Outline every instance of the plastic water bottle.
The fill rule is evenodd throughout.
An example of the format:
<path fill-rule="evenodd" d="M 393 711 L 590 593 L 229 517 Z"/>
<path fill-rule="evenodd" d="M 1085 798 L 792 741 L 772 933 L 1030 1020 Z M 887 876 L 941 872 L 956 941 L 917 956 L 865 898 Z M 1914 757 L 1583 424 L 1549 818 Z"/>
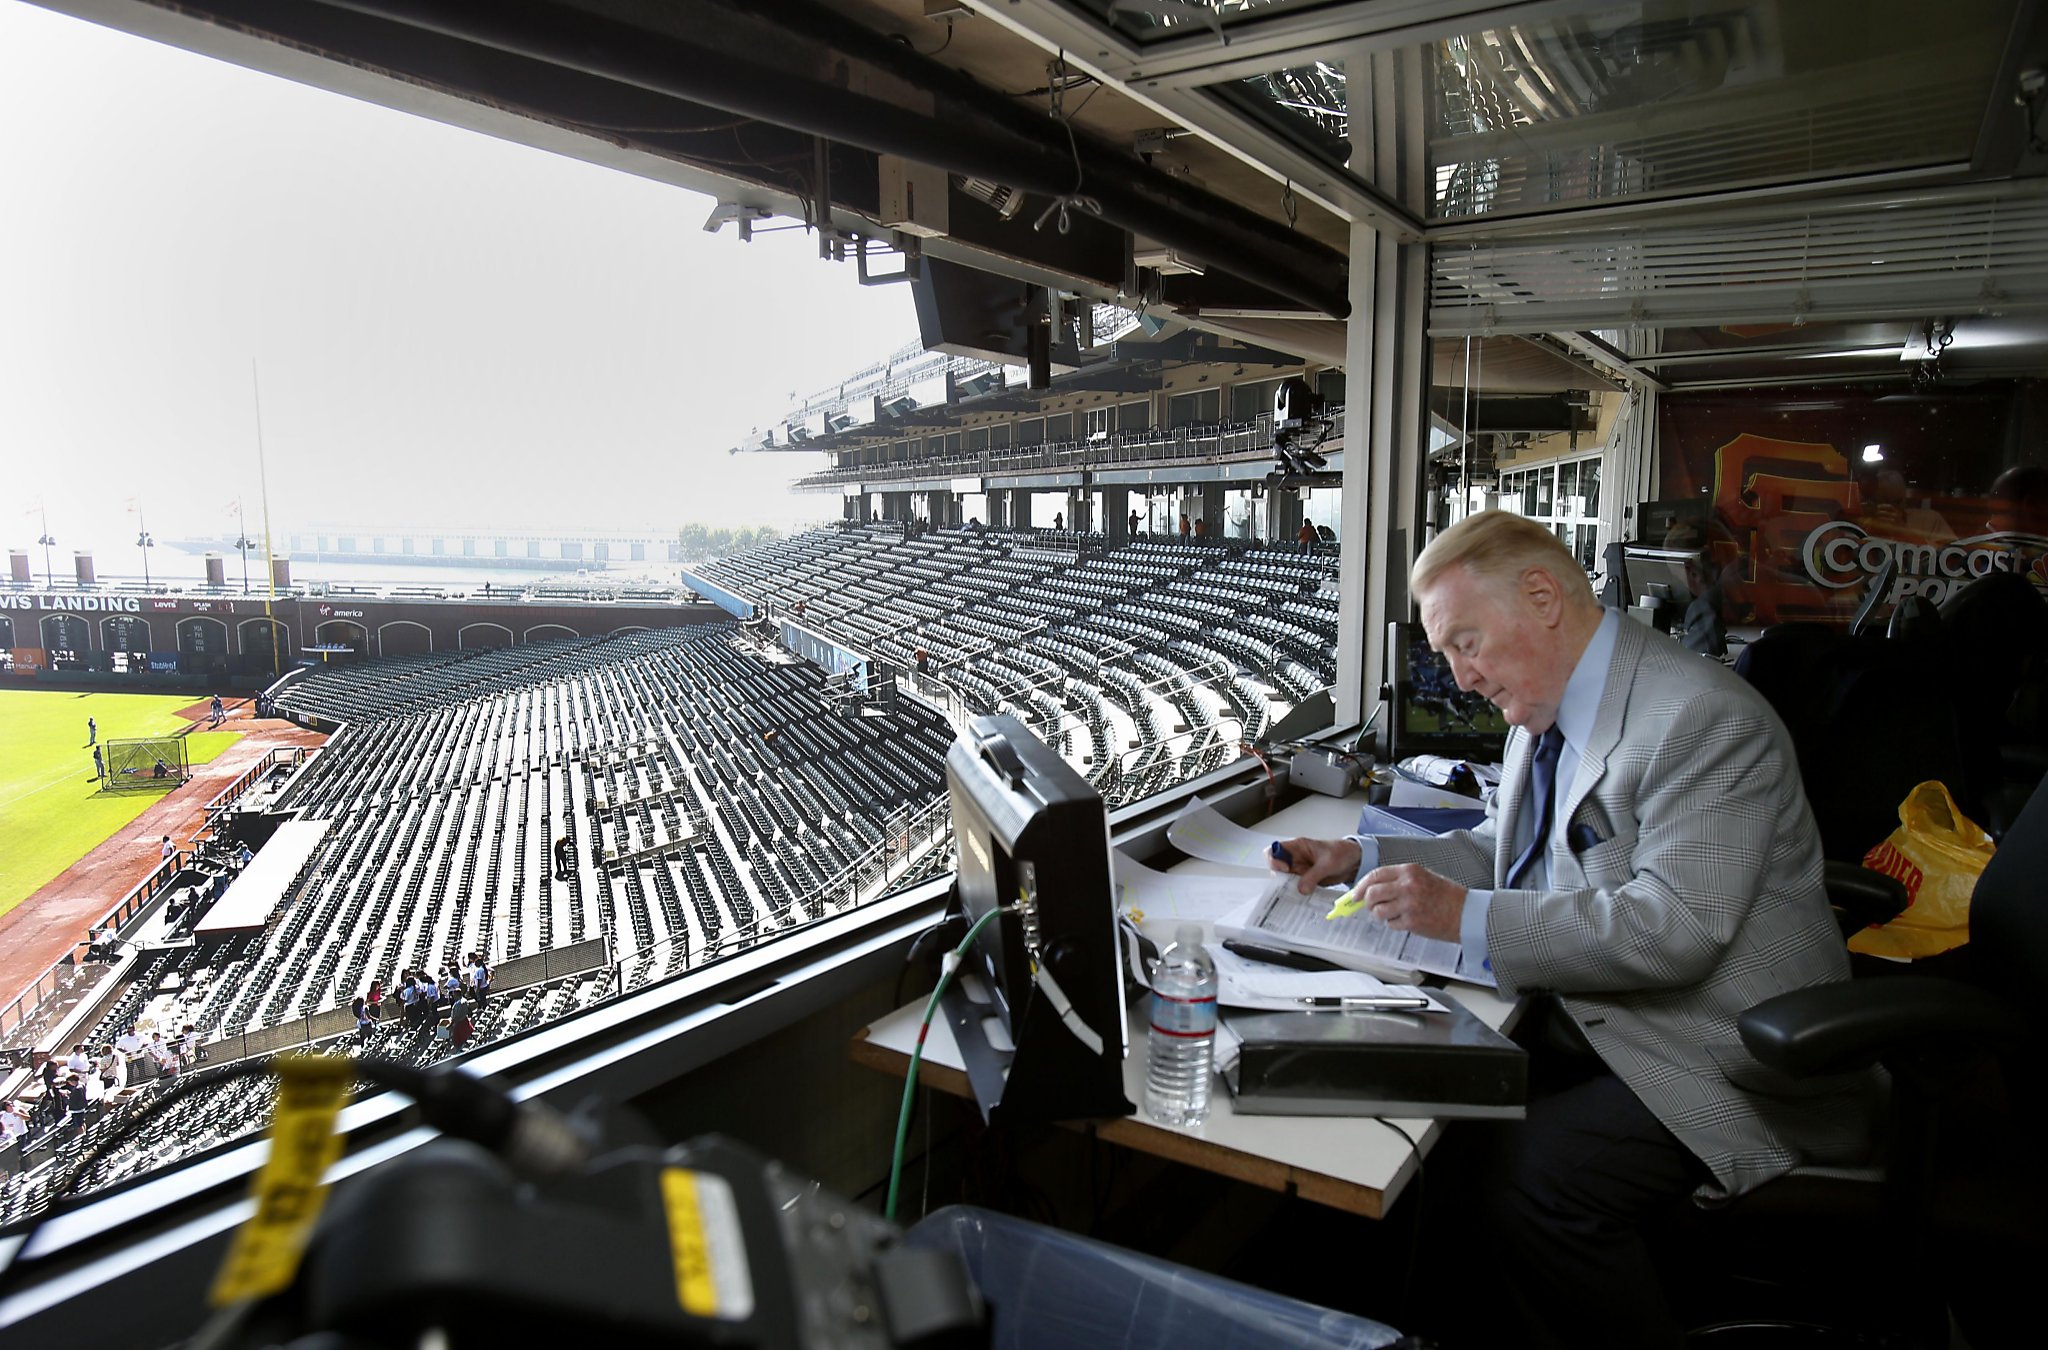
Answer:
<path fill-rule="evenodd" d="M 1218 985 L 1217 969 L 1202 946 L 1202 932 L 1198 925 L 1182 925 L 1153 970 L 1145 1109 L 1149 1117 L 1162 1124 L 1177 1126 L 1198 1124 L 1207 1117 L 1213 1064 Z"/>

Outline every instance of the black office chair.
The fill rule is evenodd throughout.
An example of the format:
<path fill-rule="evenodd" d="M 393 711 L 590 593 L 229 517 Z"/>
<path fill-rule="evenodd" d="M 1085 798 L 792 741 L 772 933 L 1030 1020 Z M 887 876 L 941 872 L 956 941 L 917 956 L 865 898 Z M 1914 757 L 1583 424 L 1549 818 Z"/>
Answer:
<path fill-rule="evenodd" d="M 1894 639 L 1877 633 L 1858 636 L 1822 625 L 1801 623 L 1774 626 L 1746 647 L 1735 668 L 1769 701 L 1789 729 L 1826 858 L 1854 864 L 1897 828 L 1899 806 L 1917 784 L 1934 778 L 1947 784 L 1967 816 L 1982 820 L 1960 730 L 1961 708 L 1972 692 L 1957 686 L 1941 638 Z"/>
<path fill-rule="evenodd" d="M 1765 1001 L 1739 1019 L 1743 1042 L 1765 1066 L 1794 1080 L 1816 1080 L 1881 1064 L 1890 1072 L 1893 1088 L 1881 1170 L 1867 1178 L 1828 1169 L 1795 1172 L 1736 1202 L 1748 1217 L 1802 1222 L 1783 1272 L 1795 1281 L 1824 1254 L 1844 1255 L 1825 1294 L 1847 1313 L 1834 1323 L 1895 1329 L 1899 1345 L 1946 1347 L 1950 1314 L 1974 1350 L 2040 1341 L 2035 1281 L 2048 1266 L 2048 1154 L 2037 1142 L 2048 1101 L 2044 1056 L 2033 1007 L 2048 981 L 2048 783 L 2035 790 L 1972 893 L 1970 962 L 1964 979 L 1909 974 L 1803 989 Z M 1747 1331 L 1712 1328 L 1697 1343 L 1717 1349 L 1748 1344 L 1872 1344 L 1871 1340 L 1769 1340 L 1754 1322 Z M 1793 1315 L 1776 1321 L 1777 1332 L 1812 1319 Z"/>
<path fill-rule="evenodd" d="M 1961 709 L 1960 728 L 1967 764 L 1983 814 L 1980 820 L 1995 838 L 2001 836 L 2048 766 L 2048 603 L 2027 575 L 1995 572 L 1960 589 L 1940 606 L 1940 637 L 1956 686 L 1968 692 Z"/>

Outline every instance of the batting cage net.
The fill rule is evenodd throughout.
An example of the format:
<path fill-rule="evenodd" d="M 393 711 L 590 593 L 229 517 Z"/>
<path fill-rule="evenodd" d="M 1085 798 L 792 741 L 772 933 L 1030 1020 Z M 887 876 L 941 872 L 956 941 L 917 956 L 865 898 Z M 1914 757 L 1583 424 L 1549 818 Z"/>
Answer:
<path fill-rule="evenodd" d="M 99 765 L 102 788 L 117 789 L 171 786 L 185 781 L 190 773 L 186 742 L 177 736 L 154 737 L 108 740 L 102 744 Z"/>

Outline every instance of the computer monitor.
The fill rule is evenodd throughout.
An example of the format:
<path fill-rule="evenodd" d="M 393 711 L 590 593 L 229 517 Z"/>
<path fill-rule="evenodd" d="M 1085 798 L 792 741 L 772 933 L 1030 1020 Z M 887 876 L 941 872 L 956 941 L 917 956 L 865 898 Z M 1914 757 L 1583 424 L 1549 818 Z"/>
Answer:
<path fill-rule="evenodd" d="M 1682 621 L 1686 607 L 1695 596 L 1694 583 L 1700 549 L 1673 548 L 1631 543 L 1625 547 L 1626 576 L 1628 588 L 1624 606 L 1627 612 L 1661 631 L 1665 631 Z"/>
<path fill-rule="evenodd" d="M 953 908 L 970 927 L 996 908 L 1016 906 L 985 924 L 942 1002 L 983 1114 L 992 1123 L 1063 1120 L 1128 1114 L 1134 1109 L 1123 1091 L 1122 1066 L 1127 1044 L 1107 816 L 1101 797 L 1061 757 L 1008 715 L 974 718 L 947 755 L 947 775 L 958 861 Z"/>
<path fill-rule="evenodd" d="M 1391 757 L 1397 761 L 1421 754 L 1489 763 L 1500 761 L 1508 726 L 1499 709 L 1479 694 L 1460 689 L 1448 661 L 1431 647 L 1420 624 L 1396 621 L 1389 624 L 1387 654 L 1391 691 L 1389 738 Z"/>

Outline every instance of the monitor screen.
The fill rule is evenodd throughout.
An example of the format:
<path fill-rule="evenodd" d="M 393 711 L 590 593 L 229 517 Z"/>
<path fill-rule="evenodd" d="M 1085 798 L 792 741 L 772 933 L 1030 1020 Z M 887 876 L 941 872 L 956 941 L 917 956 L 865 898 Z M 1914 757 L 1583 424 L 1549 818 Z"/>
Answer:
<path fill-rule="evenodd" d="M 1494 763 L 1500 759 L 1508 725 L 1498 708 L 1482 696 L 1459 688 L 1448 661 L 1430 646 L 1419 624 L 1396 622 L 1389 625 L 1388 662 L 1393 675 L 1390 738 L 1394 760 L 1425 754 Z"/>
<path fill-rule="evenodd" d="M 973 718 L 946 758 L 957 855 L 956 905 L 968 926 L 998 907 L 1016 906 L 983 926 L 962 968 L 961 999 L 949 990 L 947 1008 L 982 1107 L 990 1118 L 1050 1120 L 1128 1112 L 1120 1085 L 1126 1039 L 1107 813 L 1099 794 L 1056 753 L 1009 716 Z M 977 1055 L 992 1052 L 977 1075 Z"/>

